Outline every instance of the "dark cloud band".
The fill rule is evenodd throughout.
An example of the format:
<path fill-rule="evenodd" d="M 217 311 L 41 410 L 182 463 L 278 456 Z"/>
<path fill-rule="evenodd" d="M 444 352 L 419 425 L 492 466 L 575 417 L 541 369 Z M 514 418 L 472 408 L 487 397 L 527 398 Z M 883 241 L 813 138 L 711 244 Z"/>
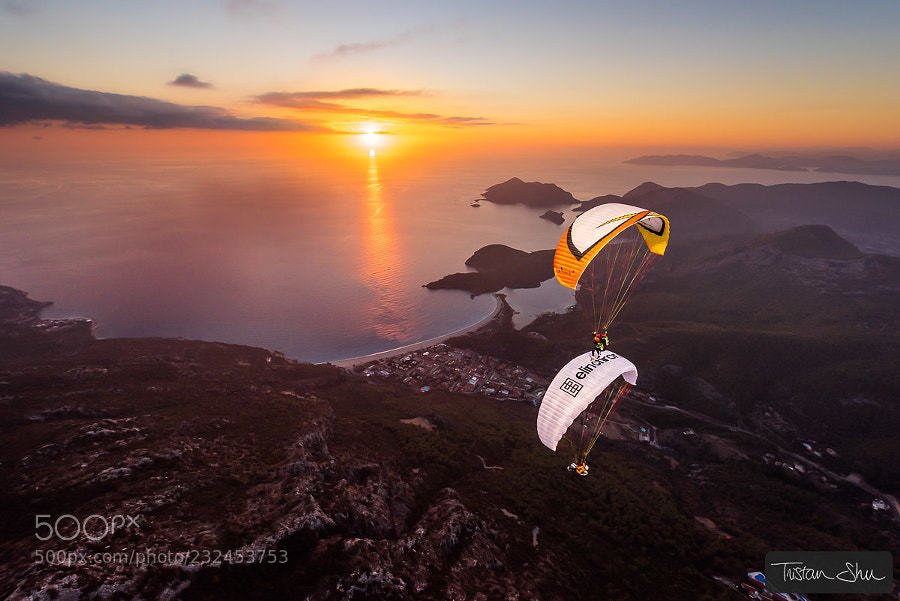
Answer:
<path fill-rule="evenodd" d="M 158 129 L 181 128 L 250 131 L 320 131 L 320 127 L 291 120 L 261 117 L 244 118 L 231 115 L 221 108 L 205 106 L 187 106 L 151 98 L 80 89 L 60 85 L 31 75 L 0 72 L 0 126 L 9 126 L 44 121 L 61 121 L 69 124 L 90 125 L 127 125 Z"/>

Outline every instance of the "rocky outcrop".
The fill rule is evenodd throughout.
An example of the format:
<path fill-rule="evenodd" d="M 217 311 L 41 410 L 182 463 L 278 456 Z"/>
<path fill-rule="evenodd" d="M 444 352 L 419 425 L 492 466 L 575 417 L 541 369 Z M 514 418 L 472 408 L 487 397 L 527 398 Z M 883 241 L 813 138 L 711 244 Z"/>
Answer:
<path fill-rule="evenodd" d="M 562 213 L 557 211 L 547 210 L 539 217 L 549 221 L 557 225 L 560 225 L 564 223 L 565 219 Z"/>
<path fill-rule="evenodd" d="M 503 542 L 487 523 L 463 504 L 455 490 L 448 488 L 439 491 L 419 518 L 401 533 L 393 536 L 372 532 L 367 536 L 345 538 L 339 541 L 327 541 L 316 550 L 312 558 L 323 558 L 330 553 L 340 553 L 341 575 L 311 593 L 310 599 L 343 599 L 356 597 L 386 599 L 470 599 L 477 590 L 485 598 L 521 598 L 542 598 L 534 590 L 532 579 L 515 573 L 506 566 L 507 556 L 500 546 Z"/>
<path fill-rule="evenodd" d="M 50 302 L 40 302 L 29 299 L 26 293 L 16 289 L 6 286 L 0 286 L 0 324 L 27 324 L 32 323 L 38 319 L 40 311 L 53 304 Z"/>
<path fill-rule="evenodd" d="M 92 340 L 92 322 L 88 319 L 40 319 L 40 312 L 53 302 L 42 302 L 29 299 L 26 293 L 6 286 L 0 286 L 0 358 L 26 358 L 34 354 L 52 350 L 70 350 L 82 346 Z"/>

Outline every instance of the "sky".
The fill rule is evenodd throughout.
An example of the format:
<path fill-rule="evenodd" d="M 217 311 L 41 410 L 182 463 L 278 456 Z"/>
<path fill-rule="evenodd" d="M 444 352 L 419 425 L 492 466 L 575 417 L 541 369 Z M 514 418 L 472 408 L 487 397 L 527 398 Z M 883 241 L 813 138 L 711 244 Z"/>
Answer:
<path fill-rule="evenodd" d="M 291 2 L 287 0 L 111 1 L 0 0 L 0 152 L 52 140 L 62 152 L 82 147 L 218 147 L 339 148 L 351 144 L 385 151 L 391 147 L 471 148 L 596 147 L 751 149 L 858 147 L 897 149 L 900 143 L 900 1 L 711 1 L 456 2 Z"/>

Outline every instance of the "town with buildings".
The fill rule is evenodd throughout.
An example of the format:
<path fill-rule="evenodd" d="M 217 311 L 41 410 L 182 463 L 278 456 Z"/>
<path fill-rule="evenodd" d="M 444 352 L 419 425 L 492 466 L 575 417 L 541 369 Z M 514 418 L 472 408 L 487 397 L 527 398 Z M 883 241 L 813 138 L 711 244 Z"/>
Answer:
<path fill-rule="evenodd" d="M 403 384 L 423 394 L 436 390 L 478 395 L 497 400 L 512 400 L 538 406 L 550 381 L 521 366 L 470 350 L 456 348 L 442 343 L 436 345 L 380 359 L 358 366 L 356 371 L 372 381 L 389 381 Z M 760 458 L 762 462 L 813 482 L 816 486 L 836 490 L 840 478 L 824 470 L 817 462 L 824 455 L 837 456 L 832 448 L 820 448 L 815 441 L 804 439 L 799 441 L 798 453 L 791 453 L 782 449 L 780 453 L 766 452 Z M 644 419 L 634 416 L 623 421 L 616 420 L 627 438 L 661 449 L 658 428 Z M 709 418 L 662 403 L 652 395 L 634 389 L 631 393 L 633 402 L 680 412 L 698 418 L 698 424 Z M 698 444 L 707 438 L 693 428 L 678 429 L 678 434 L 686 440 L 696 440 Z M 885 500 L 876 496 L 870 503 L 874 513 L 889 512 L 891 508 Z M 703 477 L 692 471 L 691 477 Z"/>
<path fill-rule="evenodd" d="M 520 366 L 469 350 L 453 348 L 445 344 L 439 344 L 434 346 L 393 357 L 386 358 L 364 365 L 360 370 L 367 378 L 388 380 L 403 383 L 423 393 L 436 389 L 467 394 L 477 394 L 495 399 L 520 401 L 538 405 L 547 385 L 547 380 Z"/>

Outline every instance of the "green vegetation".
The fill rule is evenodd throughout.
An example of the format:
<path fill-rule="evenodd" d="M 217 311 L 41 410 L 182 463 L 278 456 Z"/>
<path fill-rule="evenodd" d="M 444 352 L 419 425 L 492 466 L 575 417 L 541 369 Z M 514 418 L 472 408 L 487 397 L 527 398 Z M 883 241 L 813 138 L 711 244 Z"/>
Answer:
<path fill-rule="evenodd" d="M 420 469 L 427 477 L 419 492 L 425 499 L 448 485 L 459 492 L 464 503 L 483 517 L 505 526 L 511 535 L 511 557 L 526 570 L 542 557 L 531 546 L 532 527 L 539 526 L 538 546 L 565 569 L 560 586 L 573 586 L 566 598 L 730 598 L 726 589 L 710 580 L 716 574 L 738 577 L 747 566 L 759 566 L 766 552 L 776 548 L 847 549 L 848 539 L 858 548 L 885 548 L 889 543 L 864 523 L 841 516 L 841 507 L 800 480 L 786 478 L 782 471 L 746 462 L 719 462 L 698 480 L 688 475 L 687 466 L 674 469 L 656 453 L 639 444 L 601 440 L 591 459 L 591 476 L 581 479 L 566 471 L 567 455 L 553 453 L 539 444 L 534 434 L 535 412 L 520 404 L 443 393 L 415 394 L 399 387 L 344 384 L 328 394 L 339 418 L 336 438 L 354 445 L 364 440 L 367 449 L 407 470 Z M 433 433 L 399 420 L 422 415 L 439 427 Z M 693 516 L 713 518 L 730 538 L 706 530 Z M 478 455 L 489 465 L 504 469 L 484 469 Z M 515 515 L 519 520 L 502 515 L 501 508 Z"/>

